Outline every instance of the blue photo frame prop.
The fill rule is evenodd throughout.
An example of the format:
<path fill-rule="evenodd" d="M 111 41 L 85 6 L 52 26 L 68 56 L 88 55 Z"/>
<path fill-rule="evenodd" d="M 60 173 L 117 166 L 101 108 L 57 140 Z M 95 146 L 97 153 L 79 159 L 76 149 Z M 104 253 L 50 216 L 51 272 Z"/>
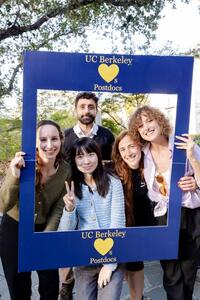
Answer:
<path fill-rule="evenodd" d="M 19 236 L 19 271 L 26 271 L 38 269 L 50 269 L 67 266 L 90 265 L 104 263 L 162 259 L 171 259 L 177 257 L 179 230 L 181 198 L 181 192 L 177 187 L 177 181 L 185 172 L 185 156 L 184 151 L 174 149 L 170 194 L 170 203 L 168 215 L 168 225 L 161 227 L 144 227 L 86 231 L 52 232 L 34 233 L 34 197 L 35 189 L 34 185 L 35 173 L 35 151 L 37 108 L 37 89 L 58 90 L 132 93 L 177 94 L 177 105 L 175 134 L 177 135 L 188 132 L 190 108 L 191 90 L 193 67 L 193 57 L 157 56 L 142 56 L 99 54 L 42 52 L 27 51 L 24 55 L 24 79 L 22 148 L 26 154 L 26 167 L 23 171 L 20 182 L 20 213 Z M 101 244 L 99 248 L 95 249 L 94 243 L 98 237 Z M 108 242 L 108 238 L 112 239 L 112 247 Z"/>

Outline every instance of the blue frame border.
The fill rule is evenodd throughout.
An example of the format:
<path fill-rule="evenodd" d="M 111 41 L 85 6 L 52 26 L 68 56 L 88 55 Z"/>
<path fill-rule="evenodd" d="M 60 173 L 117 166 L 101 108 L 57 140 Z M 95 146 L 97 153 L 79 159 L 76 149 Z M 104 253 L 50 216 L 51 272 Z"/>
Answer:
<path fill-rule="evenodd" d="M 190 108 L 191 90 L 193 67 L 193 57 L 163 56 L 140 56 L 99 54 L 67 53 L 27 51 L 24 55 L 24 76 L 23 109 L 22 148 L 27 154 L 26 159 L 26 167 L 23 171 L 20 182 L 20 213 L 19 236 L 19 271 L 26 271 L 38 269 L 50 269 L 67 266 L 73 266 L 103 263 L 161 259 L 171 259 L 177 257 L 180 212 L 181 194 L 177 187 L 177 181 L 185 172 L 185 153 L 174 149 L 172 174 L 171 181 L 170 206 L 168 220 L 168 226 L 160 227 L 148 227 L 112 229 L 111 230 L 34 233 L 34 197 L 35 159 L 36 123 L 37 99 L 37 89 L 81 91 L 133 93 L 146 93 L 177 94 L 178 98 L 175 135 L 188 132 Z M 113 239 L 114 244 L 111 250 L 104 255 L 95 250 L 94 243 L 98 236 L 97 232 L 105 233 Z M 105 63 L 103 72 L 99 72 L 98 67 Z M 120 236 L 120 232 L 124 232 L 125 237 Z"/>

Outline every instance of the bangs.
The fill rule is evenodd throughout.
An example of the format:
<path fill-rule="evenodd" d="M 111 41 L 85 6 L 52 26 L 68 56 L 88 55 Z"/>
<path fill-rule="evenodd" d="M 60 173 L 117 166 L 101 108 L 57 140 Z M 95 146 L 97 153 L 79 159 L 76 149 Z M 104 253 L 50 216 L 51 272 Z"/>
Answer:
<path fill-rule="evenodd" d="M 76 155 L 84 155 L 85 153 L 89 153 L 87 154 L 94 152 L 97 156 L 99 161 L 103 160 L 102 159 L 101 155 L 101 151 L 98 145 L 94 140 L 93 138 L 85 137 L 83 137 L 74 142 L 74 143 L 71 149 L 71 157 L 74 158 L 75 158 Z"/>
<path fill-rule="evenodd" d="M 79 145 L 81 146 L 77 146 L 76 151 L 76 155 L 84 155 L 86 153 L 90 153 L 94 152 L 96 153 L 95 149 L 92 149 L 94 148 L 90 146 L 92 145 L 83 146 Z"/>

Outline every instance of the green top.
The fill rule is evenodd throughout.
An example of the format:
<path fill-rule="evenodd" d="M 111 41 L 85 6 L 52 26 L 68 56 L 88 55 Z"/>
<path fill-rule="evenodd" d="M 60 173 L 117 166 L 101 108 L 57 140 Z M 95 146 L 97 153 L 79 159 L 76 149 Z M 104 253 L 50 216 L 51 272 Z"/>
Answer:
<path fill-rule="evenodd" d="M 57 230 L 62 213 L 64 205 L 63 197 L 66 193 L 65 180 L 69 180 L 71 173 L 71 169 L 69 164 L 65 161 L 61 161 L 58 169 L 56 173 L 50 177 L 43 188 L 36 192 L 35 211 L 35 224 L 42 224 L 46 223 L 45 231 L 53 231 Z M 13 176 L 10 169 L 8 169 L 5 179 L 0 190 L 0 211 L 3 213 L 7 213 L 9 216 L 19 222 L 19 179 Z"/>

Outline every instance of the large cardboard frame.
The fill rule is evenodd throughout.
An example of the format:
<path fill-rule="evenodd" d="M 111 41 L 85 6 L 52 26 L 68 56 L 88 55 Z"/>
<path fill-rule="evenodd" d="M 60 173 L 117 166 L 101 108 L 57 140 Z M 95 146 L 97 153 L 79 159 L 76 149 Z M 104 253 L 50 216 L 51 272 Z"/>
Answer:
<path fill-rule="evenodd" d="M 141 227 L 101 230 L 34 233 L 35 171 L 35 153 L 37 106 L 37 89 L 58 90 L 132 93 L 177 94 L 178 99 L 177 104 L 175 134 L 177 135 L 188 132 L 190 108 L 191 90 L 193 67 L 193 57 L 161 56 L 141 56 L 98 54 L 39 52 L 29 52 L 24 53 L 24 79 L 22 148 L 26 153 L 26 167 L 23 171 L 20 182 L 20 214 L 19 237 L 19 271 L 25 271 L 39 269 L 50 269 L 67 266 L 89 265 L 103 263 L 177 258 L 181 199 L 181 192 L 177 187 L 177 181 L 185 172 L 185 156 L 184 151 L 174 149 L 168 218 L 168 226 L 156 227 Z M 100 246 L 95 248 L 94 244 L 97 238 Z"/>

